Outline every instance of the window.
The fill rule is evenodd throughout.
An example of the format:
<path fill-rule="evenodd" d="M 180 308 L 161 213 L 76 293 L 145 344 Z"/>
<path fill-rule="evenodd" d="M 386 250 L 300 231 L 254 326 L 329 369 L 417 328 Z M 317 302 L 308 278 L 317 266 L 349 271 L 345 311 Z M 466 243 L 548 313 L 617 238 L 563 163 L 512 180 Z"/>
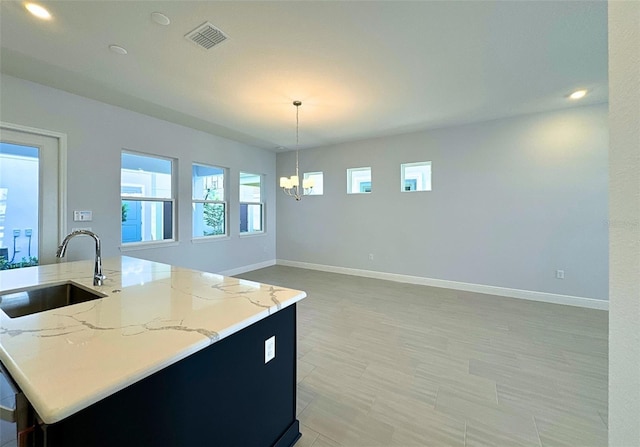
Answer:
<path fill-rule="evenodd" d="M 363 167 L 361 168 L 351 168 L 347 169 L 347 193 L 350 194 L 371 193 L 372 189 L 372 184 L 371 167 Z"/>
<path fill-rule="evenodd" d="M 303 173 L 303 186 L 309 179 L 312 183 L 313 187 L 307 191 L 304 195 L 323 195 L 323 172 L 312 172 L 308 173 Z"/>
<path fill-rule="evenodd" d="M 132 153 L 123 151 L 121 157 L 121 189 L 122 211 L 122 244 L 174 240 L 174 224 L 173 165 L 173 161 L 169 159 Z"/>
<path fill-rule="evenodd" d="M 405 192 L 414 191 L 431 191 L 431 161 L 424 162 L 406 163 L 401 165 L 401 191 Z"/>
<path fill-rule="evenodd" d="M 240 206 L 240 234 L 255 233 L 263 232 L 263 221 L 264 207 L 262 189 L 262 175 L 240 172 L 240 186 L 239 190 Z"/>
<path fill-rule="evenodd" d="M 60 232 L 60 216 L 64 214 L 62 185 L 59 181 L 60 158 L 64 152 L 63 134 L 11 125 L 3 125 L 1 129 L 0 154 L 0 270 L 54 263 L 57 246 L 63 236 Z"/>
<path fill-rule="evenodd" d="M 227 210 L 225 190 L 225 168 L 196 164 L 192 164 L 192 187 L 193 231 L 193 238 L 226 235 L 226 220 Z"/>

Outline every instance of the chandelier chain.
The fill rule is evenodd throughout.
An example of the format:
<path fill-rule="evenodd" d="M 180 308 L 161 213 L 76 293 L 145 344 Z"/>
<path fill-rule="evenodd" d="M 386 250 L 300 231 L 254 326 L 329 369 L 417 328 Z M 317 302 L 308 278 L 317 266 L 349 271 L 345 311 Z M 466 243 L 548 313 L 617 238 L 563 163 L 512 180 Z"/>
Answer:
<path fill-rule="evenodd" d="M 299 176 L 299 164 L 298 160 L 299 150 L 299 104 L 295 103 L 296 105 L 296 176 Z"/>

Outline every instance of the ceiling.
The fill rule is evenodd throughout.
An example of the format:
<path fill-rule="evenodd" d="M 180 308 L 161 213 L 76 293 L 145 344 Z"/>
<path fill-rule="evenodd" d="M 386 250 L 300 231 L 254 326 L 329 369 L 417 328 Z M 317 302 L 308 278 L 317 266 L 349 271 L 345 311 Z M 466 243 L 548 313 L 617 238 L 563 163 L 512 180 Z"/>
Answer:
<path fill-rule="evenodd" d="M 21 2 L 0 1 L 0 68 L 2 72 L 274 151 L 295 149 L 295 100 L 300 100 L 300 148 L 315 147 L 353 140 L 447 126 L 607 101 L 607 3 L 602 1 L 474 1 L 470 2 L 390 1 L 104 1 L 94 0 L 41 2 L 54 17 L 46 22 L 29 15 Z M 184 35 L 207 20 L 226 34 L 229 39 L 207 51 L 184 38 Z M 172 24 L 164 27 L 150 20 L 152 11 L 167 14 Z M 580 101 L 569 100 L 566 95 L 578 88 L 587 88 L 591 92 Z M 128 49 L 128 55 L 117 55 L 107 48 L 113 43 Z"/>

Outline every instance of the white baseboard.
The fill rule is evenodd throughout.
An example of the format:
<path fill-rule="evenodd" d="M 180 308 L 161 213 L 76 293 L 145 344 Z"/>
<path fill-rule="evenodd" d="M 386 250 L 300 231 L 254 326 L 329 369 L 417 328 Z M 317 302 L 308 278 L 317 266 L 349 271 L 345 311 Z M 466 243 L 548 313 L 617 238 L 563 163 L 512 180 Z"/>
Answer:
<path fill-rule="evenodd" d="M 365 277 L 414 284 L 487 294 L 536 301 L 581 307 L 609 311 L 609 300 L 604 300 L 525 290 L 445 280 L 422 277 L 349 268 L 287 260 L 277 259 L 276 264 L 286 266 Z"/>
<path fill-rule="evenodd" d="M 265 261 L 228 270 L 217 272 L 221 275 L 226 276 L 231 276 L 240 274 L 255 270 L 272 266 L 276 264 L 276 259 Z"/>

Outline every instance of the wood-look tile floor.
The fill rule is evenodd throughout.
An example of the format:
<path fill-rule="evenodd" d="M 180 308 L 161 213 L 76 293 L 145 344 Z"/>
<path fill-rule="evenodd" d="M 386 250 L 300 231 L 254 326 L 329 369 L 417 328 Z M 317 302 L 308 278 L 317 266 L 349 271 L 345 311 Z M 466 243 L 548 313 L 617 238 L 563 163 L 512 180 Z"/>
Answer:
<path fill-rule="evenodd" d="M 607 446 L 608 312 L 421 286 L 279 266 L 274 266 L 237 276 L 252 280 L 305 290 L 309 297 L 298 304 L 298 414 L 302 435 L 297 447 L 370 446 Z"/>

